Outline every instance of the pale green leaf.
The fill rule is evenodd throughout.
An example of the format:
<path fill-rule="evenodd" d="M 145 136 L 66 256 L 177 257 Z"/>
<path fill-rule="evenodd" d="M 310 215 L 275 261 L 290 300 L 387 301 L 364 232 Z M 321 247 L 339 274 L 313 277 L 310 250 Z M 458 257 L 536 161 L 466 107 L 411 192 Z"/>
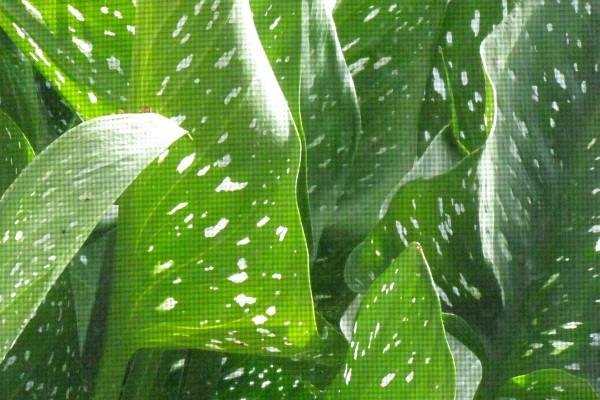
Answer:
<path fill-rule="evenodd" d="M 0 340 L 0 360 L 4 358 L 62 271 L 83 243 L 105 211 L 148 163 L 171 143 L 186 132 L 171 121 L 157 115 L 124 115 L 96 119 L 81 125 L 64 135 L 34 159 L 12 184 L 0 200 L 0 230 L 2 237 L 0 244 L 0 312 L 1 319 Z M 73 148 L 77 148 L 78 154 L 73 154 Z"/>

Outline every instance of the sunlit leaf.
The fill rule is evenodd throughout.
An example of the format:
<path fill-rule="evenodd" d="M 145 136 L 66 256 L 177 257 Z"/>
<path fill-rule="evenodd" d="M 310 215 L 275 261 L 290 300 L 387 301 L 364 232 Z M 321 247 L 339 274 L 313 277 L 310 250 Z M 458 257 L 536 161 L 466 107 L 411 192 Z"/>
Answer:
<path fill-rule="evenodd" d="M 432 398 L 453 400 L 455 395 L 455 376 L 453 359 L 447 343 L 442 321 L 440 304 L 428 265 L 418 244 L 413 243 L 394 260 L 390 266 L 375 282 L 362 300 L 357 320 L 354 326 L 351 347 L 348 351 L 345 364 L 328 391 L 329 398 L 358 399 L 389 398 L 416 399 Z"/>
<path fill-rule="evenodd" d="M 167 5 L 157 0 L 138 4 L 138 20 L 144 21 L 137 31 L 139 48 L 135 48 L 135 104 L 151 106 L 154 110 L 182 121 L 195 141 L 177 142 L 139 177 L 120 202 L 118 229 L 117 264 L 113 276 L 112 306 L 109 316 L 106 346 L 98 380 L 97 393 L 100 398 L 113 398 L 118 391 L 127 361 L 136 349 L 147 347 L 191 348 L 271 355 L 295 355 L 302 352 L 316 334 L 308 271 L 308 255 L 296 200 L 296 183 L 300 160 L 300 141 L 289 110 L 250 19 L 251 12 L 247 1 L 231 0 L 213 4 L 191 1 Z"/>
<path fill-rule="evenodd" d="M 115 112 L 128 100 L 128 86 L 135 29 L 135 3 L 129 0 L 111 1 L 109 5 L 101 5 L 94 1 L 78 0 L 67 2 L 60 0 L 32 0 L 23 2 L 13 1 L 2 2 L 0 6 L 0 25 L 42 73 L 62 94 L 74 108 L 78 112 L 87 119 Z"/>
<path fill-rule="evenodd" d="M 471 323 L 475 323 L 484 328 L 500 309 L 501 303 L 497 285 L 490 269 L 483 258 L 480 245 L 477 220 L 478 215 L 476 169 L 480 153 L 474 153 L 448 172 L 430 178 L 411 181 L 400 188 L 391 201 L 386 213 L 366 239 L 352 253 L 346 265 L 345 278 L 349 286 L 363 294 L 371 284 L 410 243 L 417 240 L 421 243 L 428 257 L 438 290 L 445 304 Z M 428 151 L 435 149 L 433 145 Z"/>
<path fill-rule="evenodd" d="M 300 104 L 301 100 L 302 59 L 305 53 L 304 49 L 307 32 L 305 21 L 305 10 L 306 6 L 302 0 L 289 2 L 266 0 L 254 0 L 250 1 L 252 11 L 252 17 L 263 48 L 272 68 L 278 83 L 286 99 L 302 144 L 301 164 L 297 184 L 297 199 L 309 250 L 313 247 L 311 212 L 311 207 L 309 203 L 306 168 L 307 164 L 307 152 L 305 146 L 304 130 L 302 125 Z"/>
<path fill-rule="evenodd" d="M 503 14 L 508 13 L 509 2 L 478 0 L 451 0 L 448 4 L 443 24 L 436 43 L 439 47 L 427 86 L 427 90 L 421 110 L 419 146 L 422 152 L 428 146 L 437 131 L 451 120 L 454 120 L 454 133 L 464 146 L 471 151 L 475 150 L 483 144 L 487 135 L 484 113 L 487 105 L 487 92 L 485 78 L 479 50 L 481 42 L 489 33 L 494 25 L 501 21 Z"/>
<path fill-rule="evenodd" d="M 42 116 L 41 102 L 37 92 L 34 77 L 34 71 L 31 64 L 0 28 L 0 76 L 2 80 L 0 87 L 0 109 L 9 115 L 25 134 L 36 150 L 41 150 L 47 143 L 44 120 Z"/>
<path fill-rule="evenodd" d="M 0 244 L 0 312 L 1 320 L 0 339 L 0 360 L 4 358 L 58 277 L 110 205 L 150 161 L 167 146 L 186 132 L 173 123 L 161 116 L 123 115 L 96 119 L 83 124 L 64 135 L 34 159 L 12 184 L 0 200 L 0 231 L 3 238 Z M 78 155 L 72 153 L 73 147 L 78 149 Z"/>

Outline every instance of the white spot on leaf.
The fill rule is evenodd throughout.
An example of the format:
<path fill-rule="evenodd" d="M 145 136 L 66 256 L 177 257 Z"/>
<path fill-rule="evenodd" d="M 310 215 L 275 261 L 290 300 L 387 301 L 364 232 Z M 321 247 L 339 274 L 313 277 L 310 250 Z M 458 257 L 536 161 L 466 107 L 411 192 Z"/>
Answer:
<path fill-rule="evenodd" d="M 227 218 L 221 218 L 217 224 L 211 227 L 206 228 L 204 234 L 205 232 L 205 237 L 214 237 L 228 225 L 229 221 Z"/>

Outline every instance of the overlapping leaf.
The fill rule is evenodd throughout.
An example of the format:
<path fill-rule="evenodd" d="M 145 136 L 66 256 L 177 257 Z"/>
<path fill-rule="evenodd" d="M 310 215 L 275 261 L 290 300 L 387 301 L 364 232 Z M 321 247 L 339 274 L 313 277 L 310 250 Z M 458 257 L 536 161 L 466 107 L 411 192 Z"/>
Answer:
<path fill-rule="evenodd" d="M 138 47 L 135 51 L 134 104 L 151 106 L 154 110 L 179 120 L 194 138 L 174 145 L 140 176 L 120 203 L 118 261 L 114 275 L 113 299 L 108 325 L 106 357 L 101 367 L 97 390 L 99 396 L 112 397 L 118 390 L 127 360 L 136 349 L 144 347 L 188 347 L 235 352 L 288 355 L 300 353 L 316 334 L 308 271 L 308 255 L 296 200 L 296 183 L 300 160 L 300 142 L 289 109 L 269 64 L 251 20 L 248 2 L 233 0 L 211 3 L 184 1 L 175 5 L 157 1 L 138 4 Z"/>
<path fill-rule="evenodd" d="M 487 92 L 485 78 L 479 50 L 481 42 L 508 11 L 508 2 L 477 0 L 454 0 L 449 2 L 437 43 L 440 50 L 437 54 L 427 85 L 427 90 L 421 110 L 419 129 L 421 133 L 419 146 L 422 153 L 439 130 L 450 121 L 453 120 L 453 132 L 468 151 L 474 151 L 483 144 L 487 135 L 486 126 L 492 122 L 485 119 L 484 114 L 488 101 L 494 99 Z"/>
<path fill-rule="evenodd" d="M 327 11 L 323 0 L 316 0 L 308 2 L 304 10 L 305 46 L 303 50 L 302 71 L 301 106 L 302 122 L 305 135 L 307 157 L 308 190 L 310 199 L 312 227 L 317 244 L 324 227 L 335 222 L 332 219 L 337 201 L 344 192 L 346 180 L 357 140 L 360 134 L 360 113 L 353 82 L 344 58 L 331 15 Z"/>
<path fill-rule="evenodd" d="M 311 378 L 321 381 L 331 375 L 326 368 L 310 363 L 279 357 L 266 357 L 196 350 L 163 351 L 159 353 L 144 349 L 135 353 L 129 368 L 121 400 L 168 399 L 178 400 L 203 398 L 218 399 L 246 398 L 251 399 L 318 399 L 319 389 L 310 383 Z"/>
<path fill-rule="evenodd" d="M 357 319 L 354 326 L 351 347 L 348 351 L 345 365 L 328 390 L 329 398 L 358 399 L 387 398 L 418 399 L 428 398 L 443 399 L 455 399 L 455 376 L 453 359 L 447 342 L 442 321 L 440 304 L 428 265 L 418 244 L 413 243 L 394 260 L 389 267 L 373 284 L 362 301 Z"/>
<path fill-rule="evenodd" d="M 101 5 L 94 1 L 80 0 L 67 2 L 60 0 L 34 0 L 25 2 L 9 1 L 3 2 L 0 6 L 0 25 L 16 44 L 34 61 L 36 66 L 78 112 L 87 119 L 114 112 L 128 102 L 128 87 L 132 50 L 135 32 L 135 3 L 128 0 L 111 1 L 109 5 Z"/>
<path fill-rule="evenodd" d="M 334 9 L 334 18 L 343 52 L 355 85 L 360 107 L 363 135 L 359 142 L 348 190 L 340 201 L 335 224 L 348 236 L 353 238 L 352 242 L 346 241 L 346 245 L 355 244 L 357 239 L 362 239 L 376 221 L 379 208 L 385 197 L 411 168 L 417 156 L 417 133 L 419 108 L 431 66 L 433 51 L 447 3 L 439 0 L 394 2 L 396 1 L 343 1 Z"/>
<path fill-rule="evenodd" d="M 58 277 L 102 216 L 105 210 L 156 155 L 185 132 L 172 122 L 160 116 L 127 115 L 101 118 L 81 125 L 55 142 L 31 162 L 4 194 L 0 201 L 0 228 L 3 238 L 0 244 L 0 312 L 1 318 L 0 343 L 0 360 L 4 358 Z M 80 155 L 70 153 L 75 146 Z"/>
<path fill-rule="evenodd" d="M 0 28 L 0 75 L 2 79 L 2 85 L 0 85 L 0 109 L 9 115 L 25 134 L 28 139 L 35 149 L 39 151 L 46 145 L 46 137 L 44 120 L 41 105 L 34 78 L 34 71 L 31 64 L 20 51 L 15 44 L 11 42 L 7 35 Z"/>
<path fill-rule="evenodd" d="M 485 148 L 479 168 L 481 236 L 484 254 L 491 263 L 502 288 L 507 311 L 497 323 L 504 328 L 496 335 L 498 371 L 505 380 L 543 368 L 558 368 L 592 381 L 598 378 L 598 294 L 600 290 L 598 275 L 598 176 L 597 171 L 600 74 L 598 70 L 600 43 L 597 39 L 597 28 L 600 24 L 600 15 L 596 2 L 549 2 L 525 1 L 514 10 L 503 24 L 485 40 L 482 48 L 486 69 L 494 87 L 496 102 L 494 127 Z"/>
<path fill-rule="evenodd" d="M 29 323 L 0 365 L 0 379 L 2 383 L 1 395 L 3 399 L 60 399 L 71 398 L 86 399 L 88 392 L 81 368 L 74 305 L 71 293 L 71 286 L 67 274 L 63 274 L 55 283 Z"/>
<path fill-rule="evenodd" d="M 385 215 L 366 239 L 352 253 L 346 265 L 345 277 L 347 282 L 354 290 L 364 293 L 371 284 L 408 245 L 412 241 L 419 240 L 428 255 L 432 268 L 432 272 L 441 295 L 447 305 L 468 321 L 485 326 L 485 320 L 493 317 L 499 310 L 501 302 L 495 280 L 481 253 L 477 221 L 478 212 L 477 199 L 476 165 L 480 154 L 474 153 L 449 171 L 431 178 L 414 180 L 401 187 L 391 201 Z"/>
<path fill-rule="evenodd" d="M 519 400 L 545 400 L 549 398 L 559 400 L 569 400 L 573 399 L 584 400 L 595 400 L 600 398 L 594 391 L 590 384 L 584 380 L 576 377 L 560 370 L 550 369 L 546 369 L 533 372 L 533 373 L 512 378 L 502 389 L 499 398 L 502 400 L 508 399 Z"/>

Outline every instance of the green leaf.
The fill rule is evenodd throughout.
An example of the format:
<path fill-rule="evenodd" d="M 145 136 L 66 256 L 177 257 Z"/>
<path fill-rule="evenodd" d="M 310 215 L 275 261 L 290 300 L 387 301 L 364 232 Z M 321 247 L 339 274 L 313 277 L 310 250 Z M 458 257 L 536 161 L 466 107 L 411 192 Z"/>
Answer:
<path fill-rule="evenodd" d="M 63 274 L 57 280 L 42 303 L 0 365 L 0 380 L 2 384 L 2 399 L 51 399 L 74 398 L 83 399 L 87 398 L 88 391 L 84 381 L 80 361 L 74 305 L 68 275 Z"/>
<path fill-rule="evenodd" d="M 0 85 L 0 109 L 8 114 L 23 131 L 36 150 L 41 150 L 46 144 L 47 139 L 45 130 L 46 126 L 41 110 L 41 103 L 34 78 L 34 71 L 31 64 L 0 28 L 0 76 L 2 76 L 2 85 Z"/>
<path fill-rule="evenodd" d="M 486 363 L 488 358 L 486 349 L 480 337 L 464 320 L 455 314 L 443 313 L 442 316 L 445 328 L 448 333 L 452 335 L 470 350 L 482 363 Z"/>
<path fill-rule="evenodd" d="M 87 119 L 115 112 L 128 102 L 128 90 L 131 68 L 131 61 L 135 30 L 135 4 L 129 0 L 117 0 L 108 5 L 99 5 L 96 1 L 80 0 L 66 2 L 59 0 L 33 0 L 25 2 L 10 1 L 0 4 L 0 25 L 25 54 L 29 55 L 40 72 L 56 87 L 75 110 Z"/>
<path fill-rule="evenodd" d="M 185 132 L 170 121 L 157 115 L 123 115 L 100 118 L 84 123 L 61 137 L 34 159 L 12 184 L 0 200 L 0 231 L 3 238 L 0 243 L 0 314 L 1 318 L 0 343 L 0 360 L 4 358 L 58 277 L 85 240 L 108 207 L 152 159 Z M 78 152 L 75 156 L 72 151 L 75 147 Z"/>
<path fill-rule="evenodd" d="M 413 243 L 393 261 L 389 268 L 374 283 L 362 301 L 350 348 L 347 353 L 345 365 L 328 390 L 329 398 L 358 399 L 389 398 L 414 399 L 432 398 L 441 399 L 455 399 L 455 371 L 451 353 L 447 343 L 441 316 L 441 308 L 428 265 L 418 244 Z"/>
<path fill-rule="evenodd" d="M 3 194 L 10 185 L 35 156 L 27 138 L 11 118 L 0 109 L 0 143 L 3 143 L 0 147 L 0 193 Z"/>
<path fill-rule="evenodd" d="M 600 11 L 588 3 L 526 1 L 516 7 L 507 20 L 484 41 L 482 48 L 484 61 L 496 98 L 495 121 L 479 165 L 481 235 L 484 255 L 489 260 L 500 283 L 505 303 L 505 312 L 497 322 L 502 328 L 492 338 L 495 345 L 495 371 L 503 382 L 514 376 L 545 368 L 562 369 L 591 381 L 597 381 L 600 350 L 598 343 L 599 244 L 598 213 L 598 145 L 600 113 L 600 76 L 598 70 L 600 44 L 595 34 L 600 22 Z"/>
<path fill-rule="evenodd" d="M 302 60 L 304 52 L 306 29 L 303 25 L 306 6 L 302 0 L 286 2 L 267 0 L 251 0 L 250 4 L 252 9 L 252 17 L 263 48 L 280 87 L 286 99 L 302 144 L 301 166 L 297 182 L 297 200 L 309 249 L 311 251 L 313 244 L 312 232 L 311 207 L 309 203 L 307 181 L 307 154 L 303 129 L 300 104 L 301 100 Z"/>
<path fill-rule="evenodd" d="M 412 241 L 419 240 L 428 256 L 438 290 L 445 304 L 461 317 L 485 330 L 490 328 L 489 323 L 500 310 L 501 302 L 496 281 L 481 252 L 477 220 L 478 213 L 477 196 L 477 185 L 475 169 L 481 153 L 477 151 L 448 171 L 428 179 L 416 179 L 402 185 L 387 207 L 387 211 L 363 243 L 355 248 L 346 265 L 345 278 L 348 286 L 363 294 L 371 284 Z M 417 165 L 415 175 L 419 177 L 430 173 L 431 167 Z M 435 140 L 427 152 L 436 150 Z M 444 165 L 440 157 L 438 165 Z M 422 157 L 428 159 L 427 153 Z"/>
<path fill-rule="evenodd" d="M 117 262 L 113 276 L 112 308 L 109 314 L 107 337 L 98 379 L 97 394 L 99 398 L 113 398 L 118 392 L 127 361 L 136 349 L 145 347 L 194 348 L 269 355 L 298 355 L 317 336 L 308 270 L 308 255 L 296 199 L 296 183 L 300 162 L 300 141 L 289 109 L 269 64 L 251 20 L 251 11 L 246 1 L 232 0 L 213 4 L 183 1 L 175 5 L 157 1 L 140 3 L 138 9 L 137 46 L 135 50 L 135 104 L 146 104 L 164 114 L 178 118 L 194 138 L 171 147 L 137 179 L 119 203 Z"/>
<path fill-rule="evenodd" d="M 600 398 L 589 383 L 582 379 L 576 377 L 563 371 L 554 369 L 545 369 L 536 371 L 530 374 L 518 376 L 511 379 L 502 389 L 500 395 L 500 400 L 544 400 L 548 399 L 565 400 L 577 399 L 582 400 L 595 400 Z"/>
<path fill-rule="evenodd" d="M 94 309 L 108 302 L 105 298 L 104 291 L 109 290 L 111 286 L 103 286 L 101 280 L 110 270 L 114 261 L 114 251 L 116 239 L 116 229 L 98 237 L 93 238 L 102 222 L 101 220 L 90 237 L 72 260 L 68 267 L 68 272 L 71 280 L 76 312 L 80 347 L 82 354 L 87 353 L 93 357 L 98 354 L 89 354 L 90 350 L 94 353 L 98 353 L 96 338 L 92 335 L 91 341 L 87 341 L 88 329 L 92 323 L 91 329 L 97 328 L 94 324 L 101 322 L 94 319 L 99 311 Z"/>
<path fill-rule="evenodd" d="M 166 399 L 196 399 L 200 398 L 221 399 L 243 398 L 252 399 L 316 399 L 320 391 L 310 382 L 315 378 L 330 375 L 329 369 L 310 362 L 304 362 L 281 357 L 266 357 L 196 350 L 162 351 L 159 355 L 144 348 L 136 353 L 130 364 L 121 400 Z"/>
<path fill-rule="evenodd" d="M 269 0 L 251 0 L 252 16 L 255 26 L 265 53 L 269 61 L 279 85 L 289 104 L 289 108 L 300 131 L 302 127 L 300 113 L 300 91 L 301 69 L 303 52 L 299 51 L 302 45 L 303 37 L 303 28 L 302 24 L 303 14 L 303 1 L 284 2 Z"/>
<path fill-rule="evenodd" d="M 352 179 L 346 192 L 338 204 L 339 209 L 336 215 L 336 226 L 346 231 L 345 235 L 353 238 L 345 244 L 352 245 L 365 236 L 376 221 L 379 208 L 383 200 L 411 168 L 417 157 L 417 131 L 421 101 L 431 66 L 433 51 L 445 11 L 447 0 L 414 0 L 401 2 L 360 0 L 362 1 L 343 1 L 335 7 L 334 14 L 339 40 L 355 86 L 360 106 L 363 134 L 360 140 L 352 168 Z"/>
<path fill-rule="evenodd" d="M 432 139 L 434 133 L 451 120 L 453 121 L 453 133 L 466 149 L 473 151 L 482 146 L 487 136 L 485 113 L 488 103 L 486 82 L 480 55 L 480 44 L 496 24 L 500 22 L 504 13 L 508 12 L 507 2 L 480 0 L 451 0 L 448 4 L 443 24 L 436 42 L 444 56 L 437 54 L 427 86 L 427 90 L 421 110 L 420 131 L 420 146 L 423 151 Z"/>
<path fill-rule="evenodd" d="M 304 21 L 306 40 L 303 50 L 301 100 L 302 125 L 304 130 L 307 150 L 308 181 L 312 226 L 316 244 L 325 226 L 332 224 L 337 201 L 344 192 L 346 181 L 361 129 L 360 112 L 352 78 L 346 64 L 336 32 L 332 17 L 328 14 L 323 0 L 312 0 L 306 7 Z"/>

